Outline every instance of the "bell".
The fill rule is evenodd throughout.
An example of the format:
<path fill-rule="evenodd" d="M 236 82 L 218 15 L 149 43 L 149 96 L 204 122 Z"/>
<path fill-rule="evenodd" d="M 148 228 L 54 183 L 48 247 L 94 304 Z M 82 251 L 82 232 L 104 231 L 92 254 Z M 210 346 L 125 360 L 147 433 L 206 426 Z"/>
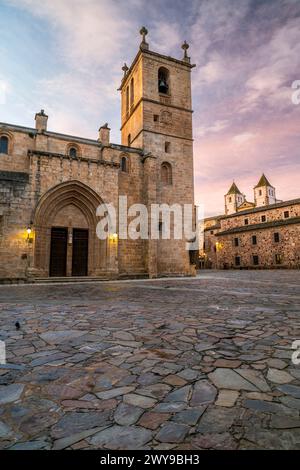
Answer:
<path fill-rule="evenodd" d="M 159 92 L 163 93 L 167 93 L 168 91 L 168 86 L 164 79 L 160 79 L 159 82 Z"/>

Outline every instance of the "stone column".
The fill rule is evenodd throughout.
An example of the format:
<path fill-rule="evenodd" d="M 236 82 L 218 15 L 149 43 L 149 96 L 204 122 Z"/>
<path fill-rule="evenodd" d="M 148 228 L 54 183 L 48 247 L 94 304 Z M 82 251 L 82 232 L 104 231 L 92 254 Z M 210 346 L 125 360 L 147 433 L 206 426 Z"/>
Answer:
<path fill-rule="evenodd" d="M 144 200 L 148 210 L 148 227 L 149 239 L 145 241 L 145 266 L 150 278 L 157 277 L 157 250 L 158 240 L 151 240 L 151 204 L 157 204 L 157 168 L 156 170 L 157 159 L 151 154 L 147 154 L 144 158 Z"/>
<path fill-rule="evenodd" d="M 109 274 L 113 277 L 117 277 L 118 275 L 118 236 L 116 233 L 110 235 L 107 240 L 107 270 Z"/>

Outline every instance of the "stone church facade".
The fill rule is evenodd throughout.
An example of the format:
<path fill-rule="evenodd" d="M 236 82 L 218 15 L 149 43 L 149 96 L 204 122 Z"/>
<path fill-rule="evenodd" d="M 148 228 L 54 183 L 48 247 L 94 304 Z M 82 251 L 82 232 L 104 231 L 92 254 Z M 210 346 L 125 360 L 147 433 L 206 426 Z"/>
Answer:
<path fill-rule="evenodd" d="M 300 268 L 300 198 L 288 201 L 279 201 L 276 197 L 276 191 L 263 174 L 258 183 L 254 188 L 254 202 L 246 201 L 245 197 L 239 190 L 234 182 L 225 196 L 225 214 L 214 217 L 210 217 L 204 220 L 204 242 L 201 252 L 202 266 L 216 269 L 281 268 Z"/>
<path fill-rule="evenodd" d="M 145 240 L 119 239 L 118 233 L 111 234 L 107 240 L 100 240 L 96 234 L 97 219 L 96 210 L 100 204 L 111 204 L 118 210 L 119 196 L 126 195 L 128 199 L 128 206 L 139 202 L 150 208 L 150 204 L 194 204 L 192 119 L 191 98 L 191 64 L 187 52 L 187 43 L 183 45 L 184 57 L 179 60 L 150 51 L 146 39 L 147 29 L 142 28 L 141 33 L 143 37 L 139 50 L 130 68 L 124 65 L 121 86 L 121 145 L 110 143 L 110 130 L 107 124 L 100 128 L 98 138 L 94 140 L 52 132 L 47 127 L 47 116 L 43 110 L 35 115 L 35 129 L 0 122 L 0 280 L 25 280 L 37 278 L 83 276 L 107 278 L 146 276 L 152 277 L 168 275 L 189 275 L 193 273 L 185 240 Z"/>

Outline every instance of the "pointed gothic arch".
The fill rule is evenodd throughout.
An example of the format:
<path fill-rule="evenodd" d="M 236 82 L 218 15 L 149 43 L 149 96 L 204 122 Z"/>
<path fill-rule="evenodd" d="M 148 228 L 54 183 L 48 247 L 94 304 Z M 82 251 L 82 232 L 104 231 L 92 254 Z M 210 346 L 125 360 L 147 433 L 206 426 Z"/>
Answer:
<path fill-rule="evenodd" d="M 107 263 L 108 259 L 107 252 L 107 242 L 99 240 L 96 235 L 97 218 L 96 213 L 97 207 L 104 202 L 97 193 L 87 186 L 79 181 L 73 180 L 56 185 L 44 194 L 39 201 L 34 212 L 33 225 L 35 232 L 34 257 L 34 267 L 38 275 L 43 276 L 49 276 L 51 234 L 51 229 L 57 224 L 57 220 L 65 221 L 65 227 L 70 231 L 78 225 L 88 228 L 89 233 L 88 238 L 88 276 L 99 275 L 108 269 Z M 72 215 L 74 211 L 78 214 L 76 220 L 72 221 Z M 60 227 L 62 222 L 58 222 Z M 81 214 L 82 218 L 78 215 Z"/>

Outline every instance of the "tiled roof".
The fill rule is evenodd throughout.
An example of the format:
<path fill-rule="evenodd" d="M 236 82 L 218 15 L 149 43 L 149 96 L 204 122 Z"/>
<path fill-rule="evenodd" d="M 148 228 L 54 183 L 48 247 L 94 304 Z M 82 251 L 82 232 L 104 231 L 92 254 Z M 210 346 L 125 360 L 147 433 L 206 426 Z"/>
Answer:
<path fill-rule="evenodd" d="M 268 205 L 256 207 L 249 209 L 247 209 L 228 215 L 221 216 L 220 219 L 224 219 L 243 216 L 244 215 L 252 214 L 253 213 L 262 211 L 266 211 L 282 207 L 287 207 L 285 206 L 300 204 L 300 198 L 295 199 L 291 200 Z"/>
<path fill-rule="evenodd" d="M 258 183 L 255 187 L 256 188 L 264 186 L 268 186 L 272 187 L 272 186 L 269 182 L 265 175 L 263 173 Z"/>
<path fill-rule="evenodd" d="M 232 229 L 224 230 L 226 231 L 216 233 L 216 236 L 227 235 L 237 233 L 264 229 L 281 226 L 300 223 L 300 217 L 292 217 L 294 218 L 276 220 L 274 221 L 267 222 L 256 224 L 252 224 L 244 226 L 234 227 Z"/>
<path fill-rule="evenodd" d="M 227 194 L 241 194 L 241 193 L 235 183 L 236 182 L 233 182 Z"/>

